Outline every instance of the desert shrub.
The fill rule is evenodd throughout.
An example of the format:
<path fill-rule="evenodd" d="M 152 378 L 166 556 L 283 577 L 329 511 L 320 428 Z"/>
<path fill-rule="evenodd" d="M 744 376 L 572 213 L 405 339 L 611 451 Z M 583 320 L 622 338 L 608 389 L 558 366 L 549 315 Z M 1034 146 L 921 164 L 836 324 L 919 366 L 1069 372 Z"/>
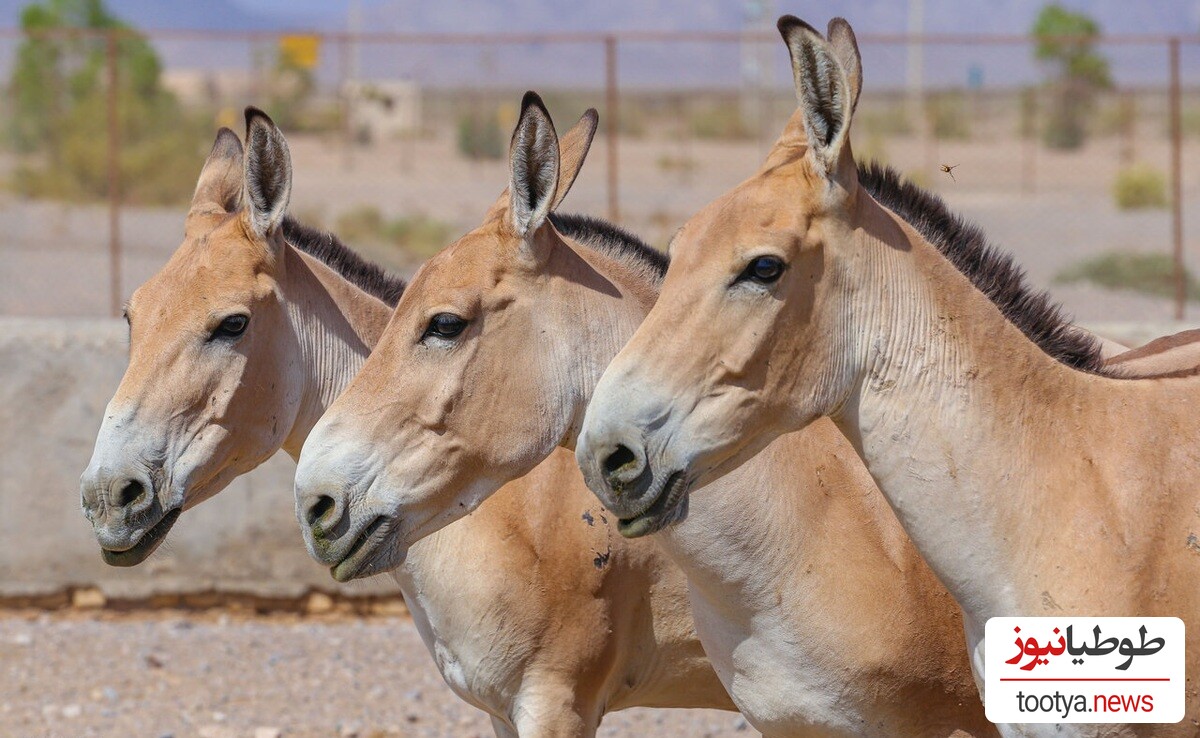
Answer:
<path fill-rule="evenodd" d="M 947 93 L 933 96 L 928 102 L 926 109 L 932 133 L 937 139 L 951 139 L 964 140 L 970 137 L 969 118 L 962 95 L 958 93 Z"/>
<path fill-rule="evenodd" d="M 657 159 L 656 163 L 659 169 L 668 172 L 674 172 L 685 173 L 693 171 L 699 165 L 695 158 L 684 155 L 661 154 Z"/>
<path fill-rule="evenodd" d="M 1171 255 L 1122 252 L 1109 252 L 1090 258 L 1062 270 L 1054 279 L 1059 283 L 1085 282 L 1109 289 L 1128 290 L 1159 297 L 1173 297 L 1175 288 L 1174 264 Z M 1186 292 L 1190 300 L 1200 299 L 1200 286 L 1191 274 L 1185 271 Z"/>
<path fill-rule="evenodd" d="M 470 159 L 501 159 L 507 154 L 507 145 L 505 135 L 496 114 L 467 114 L 460 117 L 458 123 L 457 142 L 459 153 Z"/>
<path fill-rule="evenodd" d="M 854 123 L 856 129 L 869 136 L 902 136 L 911 134 L 913 131 L 911 122 L 902 106 L 893 106 L 888 109 L 875 109 L 857 112 Z"/>
<path fill-rule="evenodd" d="M 751 136 L 751 132 L 743 120 L 738 106 L 734 103 L 717 103 L 704 105 L 692 111 L 688 117 L 688 129 L 693 136 L 704 139 L 743 139 Z"/>
<path fill-rule="evenodd" d="M 1136 164 L 1118 172 L 1113 189 L 1114 197 L 1117 207 L 1123 210 L 1154 208 L 1165 208 L 1168 204 L 1165 177 L 1157 170 L 1145 164 Z"/>
<path fill-rule="evenodd" d="M 436 253 L 449 243 L 452 231 L 448 224 L 420 214 L 388 219 L 375 206 L 363 206 L 343 212 L 336 220 L 336 234 L 352 246 L 364 248 L 365 253 L 379 255 L 379 246 L 392 247 L 400 252 L 379 258 L 386 263 L 395 264 L 414 259 L 424 259 Z"/>

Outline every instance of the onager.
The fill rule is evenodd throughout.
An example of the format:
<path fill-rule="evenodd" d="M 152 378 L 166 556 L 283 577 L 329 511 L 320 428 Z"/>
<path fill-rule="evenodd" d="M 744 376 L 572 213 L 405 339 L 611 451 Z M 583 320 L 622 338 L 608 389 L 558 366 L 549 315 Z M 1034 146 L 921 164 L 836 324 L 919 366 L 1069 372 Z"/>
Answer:
<path fill-rule="evenodd" d="M 1196 735 L 1200 717 L 1195 681 L 1200 672 L 1200 481 L 1196 438 L 1200 437 L 1200 376 L 1130 378 L 1104 365 L 1097 342 L 1069 325 L 1045 295 L 1030 290 L 1012 260 L 991 248 L 980 231 L 947 211 L 941 201 L 883 168 L 856 166 L 849 143 L 850 123 L 862 80 L 858 51 L 845 21 L 831 22 L 828 40 L 802 21 L 786 15 L 779 25 L 792 57 L 799 107 L 759 172 L 690 218 L 677 236 L 659 301 L 597 385 L 576 453 L 592 490 L 631 527 L 648 514 L 660 517 L 688 499 L 687 491 L 745 463 L 780 435 L 833 420 L 854 446 L 920 552 L 963 609 L 974 667 L 982 680 L 984 624 L 993 615 L 1178 616 L 1187 625 L 1187 717 L 1174 725 L 1005 725 L 1006 735 Z"/>
<path fill-rule="evenodd" d="M 564 167 L 572 171 L 579 164 L 561 157 L 549 115 L 536 95 L 527 93 L 513 138 L 509 186 L 477 227 L 427 263 L 410 283 L 378 345 L 353 382 L 328 410 L 309 436 L 298 464 L 296 494 L 310 552 L 325 564 L 372 571 L 397 565 L 439 526 L 468 513 L 502 486 L 573 443 L 597 378 L 651 308 L 667 261 L 662 255 L 617 228 L 598 226 L 587 233 L 554 214 Z M 780 438 L 764 456 L 715 484 L 725 491 L 698 501 L 688 522 L 694 537 L 665 537 L 664 544 L 688 574 L 698 632 L 722 680 L 749 721 L 767 736 L 949 736 L 959 728 L 978 736 L 995 735 L 983 712 L 970 671 L 959 611 L 909 543 L 852 449 L 827 421 L 802 434 Z M 598 514 L 586 524 L 613 533 L 618 528 L 612 515 Z M 539 508 L 526 509 L 537 525 L 545 525 Z M 602 550 L 610 566 L 625 553 Z M 337 510 L 328 520 L 311 511 Z"/>
<path fill-rule="evenodd" d="M 222 129 L 204 166 L 186 224 L 184 242 L 163 269 L 137 290 L 129 303 L 130 365 L 105 415 L 93 458 L 81 481 L 84 512 L 92 522 L 107 562 L 133 566 L 150 555 L 187 508 L 197 505 L 282 448 L 295 458 L 318 418 L 355 375 L 381 334 L 405 285 L 359 257 L 331 236 L 305 228 L 285 216 L 293 176 L 286 140 L 266 115 L 247 110 L 246 154 L 234 132 Z M 629 542 L 583 519 L 604 517 L 568 451 L 550 456 L 523 478 L 505 486 L 474 514 L 424 539 L 394 573 L 423 638 L 446 681 L 461 698 L 490 714 L 498 736 L 592 736 L 604 713 L 634 706 L 734 708 L 695 637 L 683 575 L 652 542 Z M 563 138 L 562 196 L 570 188 L 596 126 L 591 112 Z M 443 389 L 435 382 L 418 393 L 435 399 Z"/>

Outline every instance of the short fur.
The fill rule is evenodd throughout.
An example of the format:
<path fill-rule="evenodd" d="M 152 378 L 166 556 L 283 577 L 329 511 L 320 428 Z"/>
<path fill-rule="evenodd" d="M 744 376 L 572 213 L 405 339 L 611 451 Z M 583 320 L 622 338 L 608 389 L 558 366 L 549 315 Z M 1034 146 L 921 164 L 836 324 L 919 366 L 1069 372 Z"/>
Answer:
<path fill-rule="evenodd" d="M 285 216 L 282 226 L 283 236 L 290 245 L 320 260 L 349 281 L 392 307 L 396 306 L 406 286 L 406 281 L 365 259 L 346 245 L 335 235 L 302 224 L 290 216 Z"/>
<path fill-rule="evenodd" d="M 1035 290 L 1027 284 L 1024 272 L 1009 255 L 990 243 L 978 227 L 950 211 L 941 198 L 906 180 L 894 169 L 875 162 L 858 164 L 859 183 L 874 199 L 908 223 L 933 245 L 1002 311 L 1005 317 L 1016 326 L 1045 353 L 1063 364 L 1089 373 L 1114 376 L 1119 373 L 1105 368 L 1100 344 L 1091 336 L 1076 329 L 1048 293 Z"/>

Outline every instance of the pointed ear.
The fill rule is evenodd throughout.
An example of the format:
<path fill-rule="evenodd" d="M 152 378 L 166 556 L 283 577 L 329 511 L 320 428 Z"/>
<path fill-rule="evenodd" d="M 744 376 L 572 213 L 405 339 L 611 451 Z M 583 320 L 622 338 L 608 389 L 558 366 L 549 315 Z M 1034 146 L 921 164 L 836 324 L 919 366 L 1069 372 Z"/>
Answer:
<path fill-rule="evenodd" d="M 598 115 L 595 109 L 589 108 L 575 125 L 561 137 L 559 143 L 560 161 L 556 195 L 550 210 L 555 211 L 566 196 L 576 179 L 586 158 L 597 129 Z"/>
<path fill-rule="evenodd" d="M 851 115 L 856 108 L 861 90 L 863 76 L 862 72 L 861 57 L 854 32 L 851 26 L 844 18 L 836 17 L 829 22 L 826 35 L 836 57 L 844 70 L 849 88 Z"/>
<path fill-rule="evenodd" d="M 222 127 L 218 132 L 216 139 L 202 169 L 189 211 L 194 212 L 218 209 L 222 212 L 231 213 L 240 208 L 243 185 L 243 150 L 242 145 L 236 134 L 228 128 Z"/>
<path fill-rule="evenodd" d="M 247 128 L 244 179 L 244 198 L 251 227 L 259 237 L 268 238 L 281 224 L 289 202 L 292 182 L 292 168 L 289 149 L 283 135 L 268 116 L 257 108 L 247 107 L 245 112 Z"/>
<path fill-rule="evenodd" d="M 808 147 L 816 162 L 827 173 L 833 172 L 846 142 L 852 110 L 851 93 L 846 74 L 836 56 L 834 49 L 813 27 L 793 16 L 785 15 L 778 20 L 778 28 L 789 49 L 798 101 L 804 124 Z"/>
<path fill-rule="evenodd" d="M 560 167 L 558 139 L 550 117 L 540 97 L 532 91 L 525 94 L 522 103 L 521 113 L 510 144 L 510 162 L 511 170 L 509 191 L 511 223 L 518 235 L 524 237 L 532 236 L 545 221 L 555 200 Z"/>

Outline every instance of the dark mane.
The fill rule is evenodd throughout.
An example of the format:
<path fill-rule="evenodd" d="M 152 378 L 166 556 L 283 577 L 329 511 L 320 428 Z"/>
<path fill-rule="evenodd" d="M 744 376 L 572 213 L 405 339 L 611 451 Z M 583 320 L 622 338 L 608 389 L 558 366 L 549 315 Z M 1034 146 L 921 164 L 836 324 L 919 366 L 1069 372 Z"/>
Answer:
<path fill-rule="evenodd" d="M 640 268 L 657 284 L 663 280 L 668 264 L 668 257 L 629 232 L 605 220 L 583 215 L 551 213 L 550 221 L 560 233 L 608 255 Z"/>
<path fill-rule="evenodd" d="M 333 234 L 303 225 L 289 215 L 284 218 L 282 226 L 283 236 L 289 244 L 321 261 L 352 283 L 394 308 L 406 286 L 405 281 L 359 255 L 343 243 Z"/>
<path fill-rule="evenodd" d="M 1072 368 L 1096 374 L 1106 374 L 1099 342 L 1070 322 L 1059 305 L 1046 292 L 1033 289 L 1027 284 L 1024 272 L 1011 257 L 990 243 L 978 227 L 951 212 L 940 198 L 903 179 L 899 173 L 889 167 L 873 162 L 858 165 L 858 181 L 874 199 L 908 223 L 936 248 L 1001 310 L 1004 316 L 1051 357 Z"/>

